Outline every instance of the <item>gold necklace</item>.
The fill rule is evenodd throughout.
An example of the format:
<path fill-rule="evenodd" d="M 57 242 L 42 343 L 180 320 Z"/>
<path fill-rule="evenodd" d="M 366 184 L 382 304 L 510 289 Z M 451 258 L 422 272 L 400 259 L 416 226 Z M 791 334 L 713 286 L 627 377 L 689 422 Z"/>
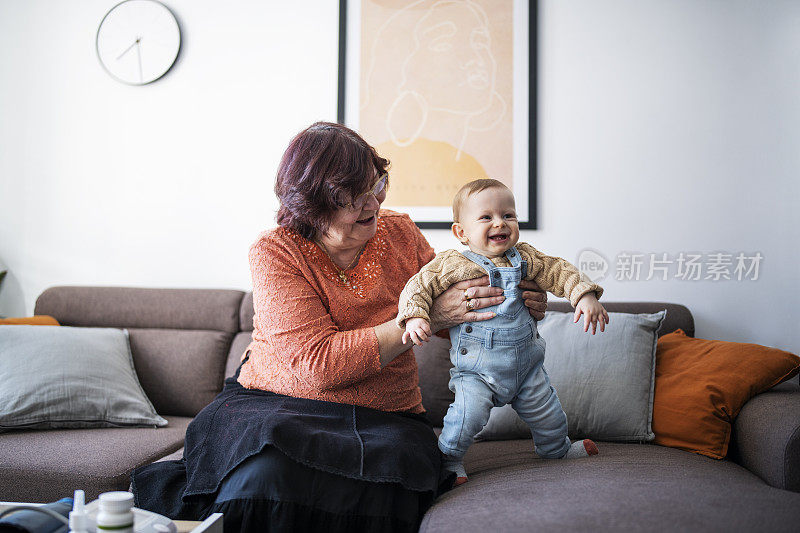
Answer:
<path fill-rule="evenodd" d="M 337 272 L 338 276 L 342 282 L 342 283 L 346 284 L 348 283 L 348 279 L 345 271 L 351 268 L 360 256 L 366 245 L 366 243 L 361 247 L 353 259 L 344 269 L 340 269 L 329 252 L 327 248 L 323 242 L 319 239 L 319 243 L 330 260 Z"/>

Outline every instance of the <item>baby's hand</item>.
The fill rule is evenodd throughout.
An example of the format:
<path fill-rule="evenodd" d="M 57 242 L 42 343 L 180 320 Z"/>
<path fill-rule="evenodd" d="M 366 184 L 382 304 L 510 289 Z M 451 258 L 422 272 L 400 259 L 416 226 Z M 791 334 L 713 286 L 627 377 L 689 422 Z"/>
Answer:
<path fill-rule="evenodd" d="M 578 321 L 581 314 L 584 314 L 584 332 L 588 331 L 590 322 L 592 326 L 592 334 L 595 335 L 598 322 L 599 322 L 601 332 L 604 332 L 605 324 L 609 323 L 609 318 L 607 313 L 603 307 L 598 301 L 594 292 L 588 292 L 582 296 L 577 305 L 574 315 L 574 323 Z"/>
<path fill-rule="evenodd" d="M 405 331 L 402 337 L 402 342 L 406 344 L 410 338 L 416 346 L 421 346 L 423 342 L 427 342 L 432 334 L 429 322 L 422 318 L 414 317 L 416 318 L 411 318 L 406 321 Z"/>

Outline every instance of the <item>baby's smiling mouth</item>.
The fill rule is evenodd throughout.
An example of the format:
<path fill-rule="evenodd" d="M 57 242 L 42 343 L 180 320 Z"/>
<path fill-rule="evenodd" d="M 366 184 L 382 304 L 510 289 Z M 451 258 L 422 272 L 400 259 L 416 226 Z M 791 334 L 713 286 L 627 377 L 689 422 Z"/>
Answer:
<path fill-rule="evenodd" d="M 508 238 L 508 234 L 499 234 L 495 235 L 489 236 L 489 240 L 493 242 L 503 242 L 507 240 Z"/>

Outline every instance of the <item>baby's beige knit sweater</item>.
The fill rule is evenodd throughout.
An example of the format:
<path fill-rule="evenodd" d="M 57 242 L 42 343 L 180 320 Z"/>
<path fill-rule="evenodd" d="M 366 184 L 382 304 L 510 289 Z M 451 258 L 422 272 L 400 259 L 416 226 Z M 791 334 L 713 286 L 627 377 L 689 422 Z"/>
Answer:
<path fill-rule="evenodd" d="M 486 274 L 485 270 L 456 250 L 451 249 L 439 253 L 406 283 L 399 300 L 399 311 L 396 322 L 401 329 L 405 329 L 405 322 L 412 317 L 419 317 L 430 321 L 429 312 L 433 300 L 453 284 L 459 281 L 479 277 Z M 564 259 L 543 254 L 527 243 L 519 242 L 515 245 L 522 259 L 527 262 L 527 274 L 524 279 L 533 280 L 544 290 L 548 291 L 559 297 L 567 297 L 574 308 L 582 296 L 588 292 L 594 291 L 598 300 L 603 292 L 603 288 L 592 281 L 573 265 Z M 512 266 L 505 256 L 490 259 L 498 267 Z"/>

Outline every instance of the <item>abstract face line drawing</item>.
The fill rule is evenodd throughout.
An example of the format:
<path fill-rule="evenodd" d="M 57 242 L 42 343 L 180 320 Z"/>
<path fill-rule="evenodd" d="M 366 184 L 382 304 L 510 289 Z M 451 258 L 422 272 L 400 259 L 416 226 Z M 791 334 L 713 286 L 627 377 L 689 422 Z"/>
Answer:
<path fill-rule="evenodd" d="M 396 94 L 386 114 L 385 126 L 394 144 L 401 147 L 412 145 L 422 134 L 432 113 L 443 113 L 461 121 L 459 138 L 456 144 L 456 160 L 460 159 L 469 131 L 489 131 L 506 115 L 508 106 L 505 100 L 496 90 L 497 62 L 492 52 L 492 40 L 486 12 L 472 0 L 441 0 L 430 5 L 417 20 L 412 32 L 413 47 L 403 60 L 400 67 L 401 77 L 396 89 Z M 365 79 L 361 110 L 370 105 L 371 78 L 374 71 L 377 46 L 384 41 L 382 37 L 398 20 L 423 7 L 425 0 L 411 4 L 397 12 L 381 26 L 371 47 L 371 62 Z M 398 115 L 404 117 L 417 116 L 417 125 L 413 128 L 398 128 Z"/>
<path fill-rule="evenodd" d="M 453 194 L 465 183 L 475 178 L 494 177 L 528 199 L 528 145 L 529 106 L 528 75 L 530 13 L 528 0 L 354 0 L 352 11 L 344 10 L 348 22 L 343 34 L 357 44 L 347 52 L 352 69 L 341 70 L 345 84 L 340 86 L 343 101 L 350 102 L 340 118 L 357 129 L 391 164 L 393 183 L 384 205 L 388 208 L 415 214 L 424 224 L 450 221 Z M 522 213 L 528 213 L 528 204 L 522 202 Z M 351 98 L 344 98 L 350 86 Z"/>

